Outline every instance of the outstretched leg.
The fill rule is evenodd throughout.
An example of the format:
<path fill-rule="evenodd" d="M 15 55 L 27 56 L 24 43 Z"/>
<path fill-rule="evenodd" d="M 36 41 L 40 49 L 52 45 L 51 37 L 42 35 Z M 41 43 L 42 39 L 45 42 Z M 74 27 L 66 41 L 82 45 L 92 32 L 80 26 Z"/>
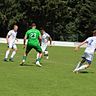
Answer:
<path fill-rule="evenodd" d="M 84 64 L 84 61 L 82 61 L 81 65 L 74 70 L 73 72 L 78 72 L 87 68 L 90 67 L 91 61 L 87 60 L 86 59 L 87 63 L 87 64 L 82 65 L 83 62 Z"/>
<path fill-rule="evenodd" d="M 79 62 L 73 72 L 81 66 L 83 65 L 83 63 L 87 60 L 84 58 L 83 57 L 82 61 Z"/>

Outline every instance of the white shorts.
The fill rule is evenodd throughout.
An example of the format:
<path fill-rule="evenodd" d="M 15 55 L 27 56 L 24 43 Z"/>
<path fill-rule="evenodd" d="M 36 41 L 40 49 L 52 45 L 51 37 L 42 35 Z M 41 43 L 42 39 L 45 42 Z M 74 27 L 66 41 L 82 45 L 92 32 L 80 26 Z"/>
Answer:
<path fill-rule="evenodd" d="M 16 44 L 9 43 L 8 46 L 8 48 L 13 49 L 17 49 L 17 48 Z"/>
<path fill-rule="evenodd" d="M 91 63 L 93 59 L 94 54 L 88 53 L 85 52 L 82 57 L 82 58 L 86 59 L 88 63 Z"/>
<path fill-rule="evenodd" d="M 42 44 L 41 46 L 42 52 L 45 52 L 47 48 L 48 45 L 46 44 Z"/>

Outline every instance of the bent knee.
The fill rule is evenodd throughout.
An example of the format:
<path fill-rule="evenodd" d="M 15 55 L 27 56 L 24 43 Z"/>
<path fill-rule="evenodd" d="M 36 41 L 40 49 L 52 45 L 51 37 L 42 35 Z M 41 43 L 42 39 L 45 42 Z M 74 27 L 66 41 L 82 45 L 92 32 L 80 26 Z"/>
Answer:
<path fill-rule="evenodd" d="M 14 51 L 18 51 L 17 47 L 15 50 L 14 48 Z"/>
<path fill-rule="evenodd" d="M 9 52 L 11 49 L 12 48 L 8 48 Z"/>
<path fill-rule="evenodd" d="M 90 64 L 87 64 L 87 68 L 91 67 L 90 66 Z"/>

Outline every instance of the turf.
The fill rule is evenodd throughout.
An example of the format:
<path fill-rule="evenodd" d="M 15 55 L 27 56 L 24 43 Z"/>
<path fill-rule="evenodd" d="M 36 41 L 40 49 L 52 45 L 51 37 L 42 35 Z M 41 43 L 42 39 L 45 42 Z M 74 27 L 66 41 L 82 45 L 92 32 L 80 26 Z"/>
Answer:
<path fill-rule="evenodd" d="M 95 57 L 92 64 L 92 66 L 88 69 L 83 71 L 83 72 L 79 74 L 75 74 L 71 71 L 75 68 L 74 67 L 80 58 L 83 53 L 84 49 L 80 49 L 78 52 L 74 52 L 74 48 L 62 47 L 50 47 L 48 48 L 50 57 L 49 61 L 44 58 L 41 60 L 43 66 L 42 67 L 38 67 L 34 64 L 36 55 L 36 53 L 34 50 L 30 52 L 30 53 L 27 59 L 26 64 L 25 66 L 19 66 L 20 61 L 21 62 L 24 50 L 22 46 L 23 45 L 18 45 L 18 51 L 14 59 L 15 60 L 12 64 L 12 62 L 4 62 L 3 59 L 7 48 L 5 44 L 0 44 L 0 96 L 96 96 L 96 94 L 95 89 L 96 91 L 96 84 L 95 86 L 96 80 L 96 68 L 95 61 L 96 63 Z"/>

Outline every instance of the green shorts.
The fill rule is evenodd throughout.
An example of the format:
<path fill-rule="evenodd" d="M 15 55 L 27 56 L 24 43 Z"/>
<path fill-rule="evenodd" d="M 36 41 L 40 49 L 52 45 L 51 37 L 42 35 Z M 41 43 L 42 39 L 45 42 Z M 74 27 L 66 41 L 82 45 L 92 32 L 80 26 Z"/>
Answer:
<path fill-rule="evenodd" d="M 40 45 L 38 44 L 33 45 L 31 44 L 27 44 L 26 51 L 26 53 L 30 52 L 33 47 L 37 52 L 42 53 L 42 50 Z"/>

